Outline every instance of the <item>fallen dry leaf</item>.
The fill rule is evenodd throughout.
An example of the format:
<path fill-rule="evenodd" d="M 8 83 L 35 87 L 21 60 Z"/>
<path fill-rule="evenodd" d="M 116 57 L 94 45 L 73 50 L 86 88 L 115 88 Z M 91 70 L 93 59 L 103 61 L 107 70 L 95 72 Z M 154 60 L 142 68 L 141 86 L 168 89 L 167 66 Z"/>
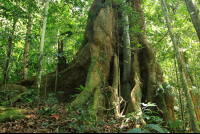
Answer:
<path fill-rule="evenodd" d="M 35 122 L 31 122 L 27 123 L 28 126 L 32 126 L 34 123 Z"/>
<path fill-rule="evenodd" d="M 26 118 L 31 119 L 29 118 L 34 118 L 36 116 L 34 115 L 27 115 Z"/>
<path fill-rule="evenodd" d="M 58 120 L 58 116 L 54 114 L 51 116 L 56 119 L 57 120 Z"/>

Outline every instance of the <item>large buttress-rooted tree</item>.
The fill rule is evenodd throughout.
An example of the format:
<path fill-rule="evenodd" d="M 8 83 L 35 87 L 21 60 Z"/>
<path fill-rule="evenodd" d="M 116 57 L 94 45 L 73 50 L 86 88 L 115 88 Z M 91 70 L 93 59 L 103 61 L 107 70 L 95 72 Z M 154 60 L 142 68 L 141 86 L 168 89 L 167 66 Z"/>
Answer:
<path fill-rule="evenodd" d="M 130 33 L 131 61 L 124 61 L 123 57 L 124 53 L 123 49 L 125 41 L 123 41 L 123 37 L 126 31 L 123 27 L 116 23 L 117 19 L 123 19 L 124 17 L 122 12 L 117 12 L 116 9 L 118 9 L 122 6 L 119 2 L 111 0 L 94 0 L 89 12 L 85 34 L 82 44 L 68 68 L 60 72 L 57 82 L 57 91 L 64 91 L 64 94 L 59 94 L 59 98 L 66 101 L 70 99 L 70 95 L 80 93 L 70 104 L 71 108 L 74 108 L 88 104 L 88 109 L 94 109 L 93 115 L 96 115 L 98 121 L 102 120 L 107 118 L 106 114 L 108 110 L 113 111 L 118 118 L 123 110 L 119 108 L 121 100 L 125 99 L 126 103 L 125 113 L 130 113 L 138 110 L 141 115 L 142 113 L 141 103 L 151 102 L 156 103 L 160 110 L 161 108 L 160 116 L 167 122 L 171 120 L 175 122 L 174 108 L 173 110 L 174 102 L 174 98 L 166 92 L 160 92 L 165 90 L 165 89 L 157 91 L 159 87 L 161 88 L 164 81 L 162 70 L 156 60 L 156 56 L 155 51 L 147 40 L 146 33 L 144 15 L 141 6 L 142 0 L 129 0 L 132 3 L 131 8 L 139 17 L 135 20 L 131 20 L 129 17 L 130 24 L 129 28 L 134 29 L 136 25 L 140 26 L 140 32 Z M 54 91 L 56 74 L 55 73 L 48 74 L 47 94 Z M 36 79 L 35 77 L 30 79 L 21 81 L 19 84 L 34 88 Z M 126 66 L 123 66 L 125 62 L 131 62 L 130 72 L 127 79 L 119 78 L 123 76 L 124 70 L 126 70 Z M 44 94 L 44 88 L 46 80 L 45 81 L 46 76 L 42 76 L 41 94 Z M 77 89 L 81 84 L 86 89 L 81 92 Z M 124 83 L 129 83 L 131 90 L 126 90 Z M 122 96 L 120 96 L 119 89 L 121 87 Z M 140 44 L 140 48 L 136 47 Z M 151 110 L 158 110 L 155 108 Z M 120 69 L 120 75 L 119 72 L 119 67 Z"/>

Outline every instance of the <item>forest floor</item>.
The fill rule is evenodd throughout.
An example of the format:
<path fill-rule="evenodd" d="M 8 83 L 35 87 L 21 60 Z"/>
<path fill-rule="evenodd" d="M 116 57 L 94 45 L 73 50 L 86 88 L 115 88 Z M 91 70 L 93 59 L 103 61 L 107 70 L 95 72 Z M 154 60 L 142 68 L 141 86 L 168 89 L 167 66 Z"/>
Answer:
<path fill-rule="evenodd" d="M 14 107 L 26 110 L 26 114 L 29 115 L 27 118 L 17 119 L 13 121 L 8 122 L 8 121 L 0 124 L 0 133 L 54 133 L 61 133 L 59 132 L 66 133 L 86 132 L 97 133 L 125 133 L 129 131 L 131 129 L 135 127 L 135 124 L 130 123 L 127 125 L 122 124 L 122 120 L 107 120 L 101 123 L 99 123 L 97 127 L 90 122 L 88 122 L 87 117 L 89 116 L 83 111 L 85 110 L 68 112 L 61 122 L 61 118 L 65 112 L 66 111 L 65 107 L 68 103 L 60 103 L 53 106 L 47 104 L 43 102 L 37 103 L 31 102 L 33 103 L 20 102 L 15 103 L 17 104 L 13 104 L 13 108 Z M 8 106 L 6 107 L 10 107 L 12 106 Z"/>

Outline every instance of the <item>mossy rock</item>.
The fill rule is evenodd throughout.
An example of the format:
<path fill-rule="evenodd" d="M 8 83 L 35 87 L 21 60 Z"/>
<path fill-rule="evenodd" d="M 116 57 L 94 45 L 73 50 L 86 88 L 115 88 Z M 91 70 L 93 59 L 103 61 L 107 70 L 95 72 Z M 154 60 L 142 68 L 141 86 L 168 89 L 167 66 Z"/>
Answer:
<path fill-rule="evenodd" d="M 0 105 L 2 105 L 2 106 L 10 104 L 10 101 L 14 102 L 13 103 L 17 101 L 21 98 L 22 95 L 27 94 L 27 90 L 26 87 L 20 85 L 10 84 L 6 84 L 6 86 L 4 85 L 0 86 L 0 92 L 1 90 L 0 97 L 1 97 L 0 100 Z M 4 90 L 6 93 L 6 95 L 4 95 Z M 9 97 L 9 101 L 8 99 Z"/>
<path fill-rule="evenodd" d="M 17 119 L 25 118 L 26 116 L 25 114 L 26 110 L 16 108 L 12 107 L 14 108 L 6 108 L 2 106 L 0 106 L 0 123 L 6 122 L 9 121 L 13 121 Z"/>
<path fill-rule="evenodd" d="M 7 90 L 8 90 L 21 93 L 27 91 L 26 87 L 20 85 L 12 84 L 6 84 L 6 86 L 4 85 L 0 86 L 0 91 Z"/>

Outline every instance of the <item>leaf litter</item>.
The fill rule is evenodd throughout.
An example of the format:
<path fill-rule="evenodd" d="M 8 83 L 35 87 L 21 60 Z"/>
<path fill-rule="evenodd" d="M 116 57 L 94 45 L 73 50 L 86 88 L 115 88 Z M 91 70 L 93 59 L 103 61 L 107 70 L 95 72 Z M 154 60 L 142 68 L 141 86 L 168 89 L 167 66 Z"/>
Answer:
<path fill-rule="evenodd" d="M 61 123 L 61 118 L 65 112 L 66 111 L 65 106 L 67 106 L 67 103 L 59 103 L 57 104 L 55 113 L 48 115 L 39 113 L 41 109 L 42 110 L 46 108 L 47 107 L 46 103 L 42 102 L 38 103 L 30 103 L 28 104 L 24 102 L 17 102 L 17 103 L 13 105 L 15 107 L 26 110 L 26 118 L 18 119 L 14 121 L 10 122 L 5 122 L 0 124 L 0 133 L 60 133 L 58 132 L 67 133 L 74 133 L 79 132 L 81 131 L 77 129 L 77 126 L 72 128 L 70 124 L 72 123 L 72 118 L 70 118 L 70 112 L 67 112 L 66 116 L 64 118 Z M 111 118 L 111 120 L 107 120 L 98 124 L 96 131 L 91 131 L 89 132 L 100 133 L 125 133 L 129 131 L 131 129 L 135 127 L 135 126 L 130 123 L 127 125 L 121 124 L 122 120 L 115 120 Z M 77 116 L 82 114 L 79 110 L 75 110 L 77 111 L 73 111 L 73 117 L 75 120 Z M 89 126 L 85 126 L 85 130 L 90 130 Z M 6 108 L 11 107 L 11 106 L 6 106 L 8 107 Z M 82 125 L 83 129 L 84 125 Z"/>

